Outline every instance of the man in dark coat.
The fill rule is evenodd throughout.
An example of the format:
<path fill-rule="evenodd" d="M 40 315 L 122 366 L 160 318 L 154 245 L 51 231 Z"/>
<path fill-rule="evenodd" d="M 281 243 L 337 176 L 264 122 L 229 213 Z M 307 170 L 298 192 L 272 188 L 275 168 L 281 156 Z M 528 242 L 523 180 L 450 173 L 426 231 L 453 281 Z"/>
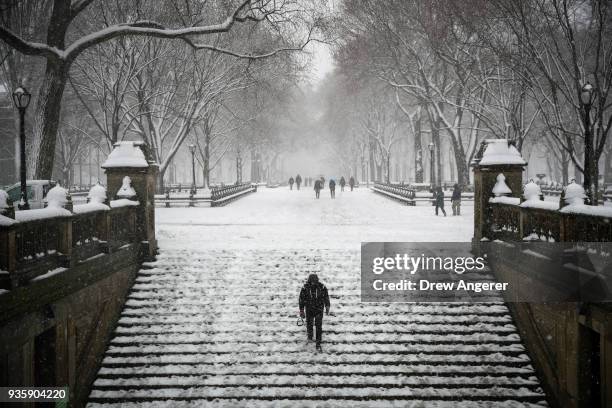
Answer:
<path fill-rule="evenodd" d="M 308 342 L 312 341 L 313 337 L 313 322 L 316 327 L 316 350 L 321 352 L 323 309 L 329 316 L 330 302 L 328 292 L 326 286 L 319 282 L 317 274 L 310 274 L 307 281 L 300 291 L 299 300 L 299 304 L 300 316 L 306 319 L 307 332 Z"/>
<path fill-rule="evenodd" d="M 296 183 L 297 190 L 300 190 L 300 186 L 302 182 L 302 179 L 300 175 L 298 174 L 295 179 L 295 183 Z"/>
<path fill-rule="evenodd" d="M 316 194 L 316 198 L 319 199 L 320 197 L 320 192 L 322 188 L 321 181 L 319 180 L 315 180 L 314 187 L 314 189 Z"/>
<path fill-rule="evenodd" d="M 446 218 L 446 213 L 444 207 L 444 193 L 441 187 L 437 187 L 434 189 L 435 211 L 436 217 L 438 214 L 438 209 L 440 209 Z"/>
<path fill-rule="evenodd" d="M 344 190 L 345 184 L 346 186 L 346 181 L 344 177 L 342 176 L 339 183 L 340 183 L 341 188 L 341 192 L 345 191 Z"/>
<path fill-rule="evenodd" d="M 452 207 L 453 215 L 456 216 L 460 215 L 461 195 L 461 190 L 459 185 L 455 184 L 451 199 L 452 201 Z"/>
<path fill-rule="evenodd" d="M 336 184 L 335 180 L 331 179 L 330 180 L 328 184 L 329 184 L 330 194 L 332 199 L 336 198 L 335 197 L 335 188 Z"/>
<path fill-rule="evenodd" d="M 355 180 L 353 176 L 351 176 L 349 180 L 350 191 L 351 190 L 352 192 L 355 184 Z"/>
<path fill-rule="evenodd" d="M 290 177 L 289 181 L 290 189 L 291 191 L 294 183 L 294 181 L 293 177 Z"/>

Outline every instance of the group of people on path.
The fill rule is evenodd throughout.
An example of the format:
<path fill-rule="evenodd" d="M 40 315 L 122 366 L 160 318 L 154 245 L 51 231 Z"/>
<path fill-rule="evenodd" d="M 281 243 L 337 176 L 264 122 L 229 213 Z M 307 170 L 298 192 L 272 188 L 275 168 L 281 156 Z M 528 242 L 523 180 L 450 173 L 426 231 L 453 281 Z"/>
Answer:
<path fill-rule="evenodd" d="M 325 186 L 325 180 L 322 175 L 319 179 L 315 180 L 314 185 L 315 196 L 318 200 L 320 197 L 320 192 Z M 332 199 L 335 199 L 336 180 L 332 179 L 331 178 L 328 184 L 330 191 L 330 195 Z M 343 175 L 339 181 L 341 191 L 344 191 L 346 184 L 346 180 Z M 355 184 L 355 180 L 352 175 L 349 179 L 350 190 L 353 191 Z"/>
<path fill-rule="evenodd" d="M 289 184 L 291 191 L 293 188 L 294 183 L 296 184 L 297 190 L 300 190 L 300 186 L 302 183 L 302 179 L 300 175 L 298 174 L 295 179 L 292 177 L 289 178 Z"/>
<path fill-rule="evenodd" d="M 295 178 L 292 176 L 289 178 L 288 183 L 291 191 L 292 189 L 293 191 L 293 186 L 295 183 L 297 190 L 300 190 L 300 186 L 302 185 L 306 187 L 312 185 L 313 185 L 313 180 L 316 180 L 311 177 L 307 177 L 303 178 L 298 173 Z"/>
<path fill-rule="evenodd" d="M 444 216 L 447 216 L 444 206 L 444 201 L 445 195 L 442 187 L 438 186 L 433 191 L 435 211 L 437 217 L 440 209 Z M 460 216 L 461 196 L 461 189 L 459 185 L 455 183 L 451 198 L 453 216 Z"/>

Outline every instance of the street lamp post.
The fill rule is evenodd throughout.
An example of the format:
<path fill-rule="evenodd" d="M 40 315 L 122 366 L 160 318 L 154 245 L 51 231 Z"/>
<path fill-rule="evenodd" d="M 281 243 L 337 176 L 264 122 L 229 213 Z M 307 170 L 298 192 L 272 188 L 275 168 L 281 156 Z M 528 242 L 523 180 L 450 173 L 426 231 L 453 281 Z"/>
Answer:
<path fill-rule="evenodd" d="M 196 193 L 196 184 L 195 163 L 195 156 L 196 146 L 190 143 L 189 148 L 190 153 L 191 151 L 192 161 L 192 191 L 195 196 Z"/>
<path fill-rule="evenodd" d="M 434 156 L 434 152 L 435 146 L 433 142 L 430 142 L 428 146 L 429 147 L 430 155 L 430 179 L 432 188 L 432 190 L 435 184 L 435 175 Z"/>
<path fill-rule="evenodd" d="M 592 134 L 591 129 L 590 113 L 593 102 L 593 98 L 595 90 L 590 82 L 586 82 L 581 90 L 580 99 L 584 109 L 584 138 L 585 150 L 583 186 L 588 197 L 589 204 L 595 204 L 593 187 L 593 183 L 597 180 L 593 180 L 593 167 L 594 163 Z"/>
<path fill-rule="evenodd" d="M 19 121 L 20 129 L 20 172 L 21 194 L 21 199 L 18 205 L 19 210 L 30 210 L 27 193 L 27 182 L 25 148 L 25 114 L 31 98 L 31 95 L 24 87 L 20 86 L 12 93 L 13 101 L 19 112 L 20 122 Z"/>

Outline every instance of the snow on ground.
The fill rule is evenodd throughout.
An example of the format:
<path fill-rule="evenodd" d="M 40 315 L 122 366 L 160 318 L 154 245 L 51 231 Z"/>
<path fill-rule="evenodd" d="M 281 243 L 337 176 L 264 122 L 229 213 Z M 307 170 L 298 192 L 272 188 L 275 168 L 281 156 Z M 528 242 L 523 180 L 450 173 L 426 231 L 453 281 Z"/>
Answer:
<path fill-rule="evenodd" d="M 453 217 L 450 205 L 446 209 L 448 217 L 435 216 L 434 207 L 425 203 L 414 207 L 402 205 L 364 188 L 343 192 L 337 191 L 335 200 L 330 199 L 328 190 L 322 191 L 321 198 L 317 201 L 311 188 L 290 191 L 286 188 L 269 189 L 261 188 L 257 192 L 224 207 L 212 208 L 156 208 L 157 236 L 162 248 L 331 248 L 342 248 L 359 250 L 361 242 L 372 241 L 469 242 L 473 234 L 473 202 L 464 202 L 461 216 Z"/>
<path fill-rule="evenodd" d="M 139 272 L 92 390 L 88 407 L 363 407 L 525 407 L 546 406 L 543 392 L 505 304 L 456 304 L 361 303 L 360 295 L 360 241 L 467 241 L 472 237 L 472 207 L 466 206 L 462 217 L 436 217 L 431 206 L 406 207 L 364 189 L 341 193 L 333 201 L 326 195 L 315 201 L 312 190 L 298 191 L 283 189 L 263 189 L 224 208 L 156 208 L 160 255 Z M 296 325 L 298 292 L 307 275 L 316 271 L 331 293 L 332 315 L 324 318 L 323 353 L 315 353 L 314 345 L 305 343 L 305 328 Z"/>

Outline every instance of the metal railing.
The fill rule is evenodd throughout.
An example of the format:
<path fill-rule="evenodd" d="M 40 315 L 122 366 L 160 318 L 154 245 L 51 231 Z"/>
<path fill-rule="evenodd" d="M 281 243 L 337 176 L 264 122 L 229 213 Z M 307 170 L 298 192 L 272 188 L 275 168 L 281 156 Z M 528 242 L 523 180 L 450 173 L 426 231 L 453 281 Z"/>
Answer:
<path fill-rule="evenodd" d="M 383 195 L 389 198 L 399 201 L 408 205 L 415 205 L 415 198 L 416 194 L 415 190 L 408 187 L 408 186 L 397 184 L 375 183 L 372 189 L 375 192 Z"/>

